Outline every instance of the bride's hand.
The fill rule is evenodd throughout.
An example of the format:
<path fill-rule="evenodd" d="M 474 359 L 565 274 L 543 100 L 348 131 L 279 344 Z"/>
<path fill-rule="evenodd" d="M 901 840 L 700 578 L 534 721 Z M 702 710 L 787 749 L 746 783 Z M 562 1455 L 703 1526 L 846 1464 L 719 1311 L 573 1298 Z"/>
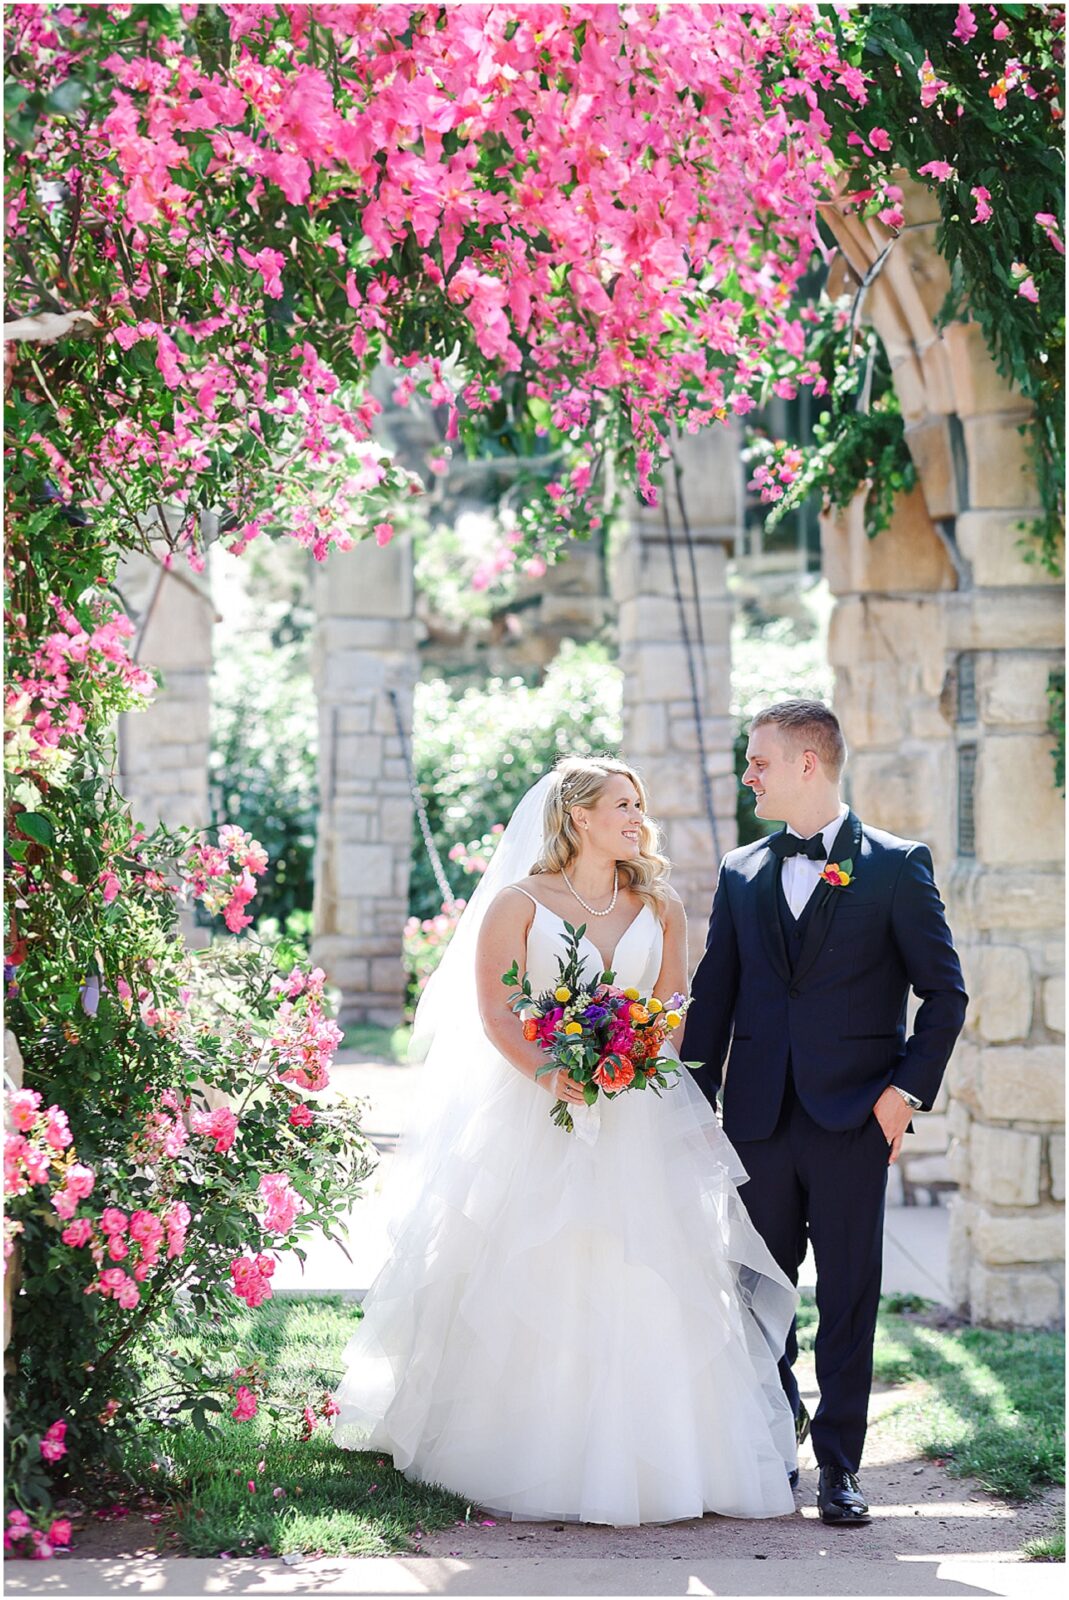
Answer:
<path fill-rule="evenodd" d="M 555 1100 L 560 1100 L 570 1103 L 584 1103 L 583 1087 L 563 1069 L 558 1069 L 556 1072 L 542 1076 L 537 1080 L 539 1084 L 547 1088 Z"/>

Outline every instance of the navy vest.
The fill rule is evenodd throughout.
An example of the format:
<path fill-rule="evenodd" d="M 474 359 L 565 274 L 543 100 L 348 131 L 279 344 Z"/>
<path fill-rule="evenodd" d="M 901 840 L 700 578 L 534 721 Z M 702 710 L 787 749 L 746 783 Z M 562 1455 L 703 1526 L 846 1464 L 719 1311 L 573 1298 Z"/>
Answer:
<path fill-rule="evenodd" d="M 814 888 L 799 917 L 795 919 L 788 904 L 782 882 L 782 863 L 780 863 L 777 878 L 777 906 L 790 966 L 792 973 L 798 962 L 806 932 L 818 895 L 819 884 Z M 793 1073 L 793 1059 L 788 1051 L 786 1079 L 781 1115 L 790 1116 L 790 1108 L 794 1098 Z"/>
<path fill-rule="evenodd" d="M 795 919 L 788 904 L 782 882 L 782 864 L 781 862 L 777 882 L 777 904 L 789 962 L 792 971 L 797 964 L 810 919 L 818 896 L 819 882 L 814 888 L 799 917 Z"/>

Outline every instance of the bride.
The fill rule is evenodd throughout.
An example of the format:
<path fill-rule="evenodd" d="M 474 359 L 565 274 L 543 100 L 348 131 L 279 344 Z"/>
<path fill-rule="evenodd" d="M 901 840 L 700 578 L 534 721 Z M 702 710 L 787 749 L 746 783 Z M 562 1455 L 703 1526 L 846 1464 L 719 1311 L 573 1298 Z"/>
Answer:
<path fill-rule="evenodd" d="M 776 1371 L 797 1298 L 748 1218 L 735 1186 L 747 1176 L 706 1100 L 684 1069 L 663 1094 L 629 1092 L 577 1113 L 574 1134 L 553 1126 L 549 1111 L 557 1098 L 580 1106 L 582 1090 L 563 1073 L 534 1077 L 547 1058 L 523 1033 L 500 976 L 516 962 L 536 993 L 555 986 L 567 923 L 582 926 L 583 975 L 595 982 L 609 968 L 619 986 L 662 998 L 687 989 L 686 924 L 637 774 L 616 759 L 567 758 L 524 795 L 417 1009 L 413 1045 L 427 1049 L 425 1093 L 384 1187 L 393 1252 L 366 1296 L 363 1317 L 346 1348 L 333 1435 L 341 1448 L 386 1451 L 408 1478 L 440 1484 L 504 1516 L 628 1525 L 699 1517 L 705 1512 L 760 1518 L 794 1512 L 795 1424 Z"/>

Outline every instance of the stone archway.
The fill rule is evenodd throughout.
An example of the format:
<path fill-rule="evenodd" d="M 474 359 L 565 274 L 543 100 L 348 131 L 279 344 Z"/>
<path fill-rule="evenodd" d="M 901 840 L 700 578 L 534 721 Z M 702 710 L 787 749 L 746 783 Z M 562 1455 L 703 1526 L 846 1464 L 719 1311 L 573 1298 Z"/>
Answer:
<path fill-rule="evenodd" d="M 867 291 L 864 311 L 886 344 L 920 489 L 899 504 L 892 527 L 869 545 L 857 514 L 824 522 L 825 567 L 837 601 L 829 644 L 836 675 L 836 702 L 853 755 L 853 797 L 861 813 L 876 824 L 930 841 L 971 996 L 967 1027 L 947 1074 L 948 1171 L 961 1187 L 951 1204 L 950 1284 L 956 1305 L 977 1322 L 1042 1326 L 1064 1316 L 1064 1153 L 1063 808 L 1054 786 L 1047 719 L 1047 674 L 1063 659 L 1063 598 L 1060 582 L 1026 558 L 1021 528 L 1039 509 L 1021 430 L 1029 405 L 999 375 L 975 324 L 954 323 L 939 331 L 934 320 L 949 290 L 949 271 L 934 245 L 938 211 L 934 196 L 902 176 L 907 224 L 896 241 L 882 225 L 829 211 L 827 219 L 857 284 L 891 248 Z"/>

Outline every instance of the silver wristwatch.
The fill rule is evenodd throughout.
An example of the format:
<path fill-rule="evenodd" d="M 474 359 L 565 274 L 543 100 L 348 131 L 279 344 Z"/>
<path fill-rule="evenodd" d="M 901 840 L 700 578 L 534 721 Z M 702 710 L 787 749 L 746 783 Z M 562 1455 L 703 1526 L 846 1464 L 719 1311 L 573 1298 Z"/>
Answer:
<path fill-rule="evenodd" d="M 917 1110 L 923 1109 L 923 1103 L 919 1098 L 895 1084 L 890 1085 L 904 1100 L 912 1109 Z"/>

